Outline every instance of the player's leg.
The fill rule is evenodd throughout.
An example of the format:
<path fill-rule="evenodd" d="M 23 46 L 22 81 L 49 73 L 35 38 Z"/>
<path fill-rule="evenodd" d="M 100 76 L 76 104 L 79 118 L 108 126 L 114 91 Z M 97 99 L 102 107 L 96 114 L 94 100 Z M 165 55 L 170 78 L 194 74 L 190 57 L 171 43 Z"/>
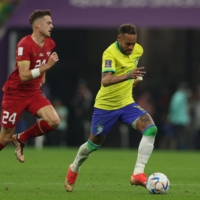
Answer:
<path fill-rule="evenodd" d="M 55 110 L 51 105 L 47 105 L 37 111 L 37 116 L 38 116 L 43 119 L 38 121 L 31 127 L 18 135 L 18 140 L 23 143 L 24 143 L 31 138 L 37 137 L 48 133 L 58 127 L 60 121 L 58 116 Z"/>
<path fill-rule="evenodd" d="M 0 151 L 10 142 L 12 141 L 12 137 L 14 133 L 15 129 L 16 128 L 7 128 L 1 127 L 0 136 Z"/>
<path fill-rule="evenodd" d="M 157 129 L 150 115 L 136 103 L 134 103 L 129 105 L 124 108 L 124 112 L 120 119 L 124 124 L 130 125 L 135 129 L 139 130 L 143 135 L 138 150 L 138 156 L 133 174 L 132 174 L 130 182 L 133 185 L 141 185 L 145 187 L 146 185 L 146 181 L 147 179 L 145 174 L 144 173 L 144 169 L 147 162 L 153 150 L 154 146 L 154 142 L 156 133 L 157 133 Z"/>
<path fill-rule="evenodd" d="M 79 172 L 79 170 L 84 161 L 85 161 L 92 152 L 98 150 L 101 146 L 103 142 L 104 141 L 106 136 L 105 135 L 101 136 L 102 135 L 96 136 L 92 134 L 94 133 L 90 133 L 90 135 L 88 141 L 80 146 L 79 150 L 75 159 L 71 166 L 71 169 L 75 172 Z"/>
<path fill-rule="evenodd" d="M 138 151 L 138 155 L 136 163 L 133 174 L 132 174 L 130 182 L 133 185 L 141 185 L 145 187 L 146 187 L 146 176 L 144 173 L 144 169 L 152 153 L 154 146 L 155 137 L 157 133 L 157 128 L 154 123 L 150 115 L 146 113 L 137 119 L 133 124 L 133 126 L 136 125 L 136 127 L 135 128 L 143 134 L 142 138 L 139 145 Z"/>
<path fill-rule="evenodd" d="M 78 175 L 80 168 L 84 162 L 88 158 L 91 153 L 99 149 L 105 139 L 106 135 L 110 130 L 117 120 L 120 114 L 119 112 L 115 111 L 112 112 L 99 109 L 94 109 L 93 115 L 92 118 L 92 123 L 90 136 L 87 142 L 82 145 L 81 145 L 75 158 L 73 162 L 69 167 L 66 177 L 65 181 L 65 185 L 66 191 L 70 192 L 72 191 Z"/>
<path fill-rule="evenodd" d="M 28 139 L 42 135 L 46 134 L 55 129 L 59 125 L 60 121 L 60 120 L 55 110 L 48 99 L 45 98 L 41 93 L 37 93 L 27 100 L 28 101 L 27 104 L 26 110 L 31 114 L 37 116 L 38 118 L 42 118 L 42 120 L 40 120 L 27 130 L 19 134 L 18 139 L 23 143 L 25 143 Z"/>
<path fill-rule="evenodd" d="M 81 145 L 75 158 L 73 162 L 69 167 L 66 177 L 65 181 L 65 185 L 66 191 L 70 192 L 72 191 L 78 175 L 78 173 L 82 164 L 84 163 L 91 153 L 99 149 L 104 140 L 106 136 L 95 136 L 91 133 L 90 132 L 90 136 L 87 142 Z"/>
<path fill-rule="evenodd" d="M 51 104 L 48 99 L 44 98 L 40 93 L 27 100 L 27 105 L 28 105 L 26 109 L 29 113 L 43 119 L 39 121 L 31 127 L 23 132 L 16 135 L 13 135 L 12 139 L 15 144 L 17 145 L 21 144 L 22 146 L 28 139 L 43 135 L 48 133 L 56 128 L 59 124 L 60 120 L 55 110 Z M 20 155 L 19 153 L 18 158 Z M 22 151 L 21 151 L 22 153 L 24 152 Z"/>
<path fill-rule="evenodd" d="M 2 127 L 1 129 L 0 136 L 0 150 L 1 150 L 10 142 L 12 142 L 15 147 L 16 147 L 15 152 L 16 157 L 20 162 L 24 162 L 24 157 L 23 152 L 24 144 L 21 143 L 12 139 L 13 135 L 14 135 L 15 127 L 13 128 L 6 128 Z"/>
<path fill-rule="evenodd" d="M 24 97 L 16 96 L 10 92 L 5 92 L 3 98 L 2 103 L 2 107 L 1 126 L 2 126 L 0 136 L 0 149 L 3 149 L 11 140 L 16 147 L 15 154 L 17 158 L 20 162 L 24 162 L 23 149 L 24 146 L 20 143 L 16 144 L 12 141 L 12 137 L 14 133 L 17 123 L 22 113 L 26 106 L 26 99 L 22 98 Z M 19 157 L 17 156 L 20 155 Z"/>

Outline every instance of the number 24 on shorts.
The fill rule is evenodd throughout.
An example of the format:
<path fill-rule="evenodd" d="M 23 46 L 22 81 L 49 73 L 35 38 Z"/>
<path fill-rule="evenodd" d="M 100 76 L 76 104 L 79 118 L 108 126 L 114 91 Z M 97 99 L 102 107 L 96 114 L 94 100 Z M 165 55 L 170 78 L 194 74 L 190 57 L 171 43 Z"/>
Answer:
<path fill-rule="evenodd" d="M 6 123 L 11 122 L 13 124 L 14 124 L 16 119 L 17 113 L 14 113 L 10 115 L 10 113 L 6 111 L 3 112 L 2 123 L 4 124 L 8 124 Z"/>

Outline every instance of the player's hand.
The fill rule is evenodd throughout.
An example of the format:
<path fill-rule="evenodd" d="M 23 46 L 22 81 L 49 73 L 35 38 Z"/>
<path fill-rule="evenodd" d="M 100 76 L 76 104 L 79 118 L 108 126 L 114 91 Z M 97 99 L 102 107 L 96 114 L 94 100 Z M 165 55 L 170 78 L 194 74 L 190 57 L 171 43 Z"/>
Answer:
<path fill-rule="evenodd" d="M 145 76 L 143 75 L 146 74 L 146 71 L 144 71 L 144 67 L 140 67 L 136 69 L 127 74 L 126 77 L 128 79 L 137 79 L 137 77 L 141 76 L 141 77 Z"/>
<path fill-rule="evenodd" d="M 55 65 L 56 63 L 56 62 L 60 61 L 59 60 L 58 56 L 56 52 L 53 52 L 50 56 L 48 62 L 49 66 L 51 67 Z"/>

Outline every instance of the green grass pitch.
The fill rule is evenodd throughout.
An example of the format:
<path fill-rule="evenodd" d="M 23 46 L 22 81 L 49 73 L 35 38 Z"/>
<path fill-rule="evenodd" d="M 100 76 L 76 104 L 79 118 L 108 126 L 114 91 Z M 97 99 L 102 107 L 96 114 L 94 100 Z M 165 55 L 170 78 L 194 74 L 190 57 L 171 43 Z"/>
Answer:
<path fill-rule="evenodd" d="M 128 150 L 120 149 L 107 149 L 103 148 L 91 154 L 89 159 L 85 162 L 81 169 L 76 185 L 72 193 L 67 193 L 64 188 L 64 179 L 69 165 L 73 160 L 77 152 L 78 148 L 49 148 L 45 147 L 42 151 L 29 147 L 25 147 L 25 163 L 19 163 L 14 156 L 14 147 L 9 146 L 0 152 L 0 200 L 88 200 L 149 200 L 196 200 L 200 199 L 200 155 L 198 151 L 165 151 L 155 150 L 152 155 L 146 167 L 145 172 L 149 175 L 154 172 L 161 172 L 167 175 L 171 183 L 171 186 L 167 194 L 161 195 L 155 195 L 149 194 L 147 190 L 142 187 L 137 187 L 129 185 L 129 179 L 134 167 L 137 155 L 137 151 L 133 149 Z"/>

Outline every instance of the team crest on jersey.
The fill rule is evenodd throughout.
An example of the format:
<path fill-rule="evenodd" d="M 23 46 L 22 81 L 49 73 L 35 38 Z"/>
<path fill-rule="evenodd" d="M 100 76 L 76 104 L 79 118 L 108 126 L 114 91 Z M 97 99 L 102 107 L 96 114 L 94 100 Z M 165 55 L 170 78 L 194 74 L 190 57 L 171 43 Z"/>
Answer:
<path fill-rule="evenodd" d="M 100 134 L 103 130 L 104 129 L 103 125 L 97 125 L 97 134 Z"/>
<path fill-rule="evenodd" d="M 112 60 L 105 60 L 105 66 L 106 68 L 110 68 L 112 65 Z"/>
<path fill-rule="evenodd" d="M 48 57 L 49 56 L 51 52 L 47 52 Z"/>

